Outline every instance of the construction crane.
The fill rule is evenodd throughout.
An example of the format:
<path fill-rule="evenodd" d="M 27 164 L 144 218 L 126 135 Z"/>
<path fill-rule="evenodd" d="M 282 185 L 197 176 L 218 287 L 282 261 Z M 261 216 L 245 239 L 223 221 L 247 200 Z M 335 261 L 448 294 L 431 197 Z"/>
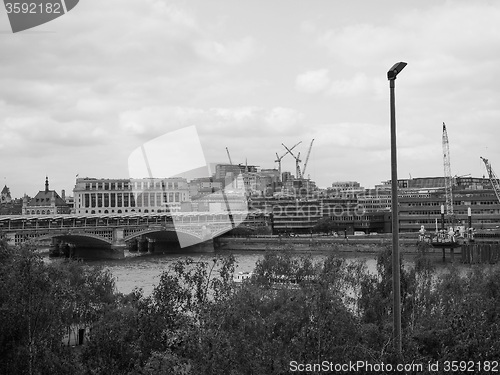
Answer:
<path fill-rule="evenodd" d="M 309 148 L 304 165 L 302 171 L 302 175 L 305 175 L 306 170 L 307 166 L 311 151 L 314 140 L 313 138 L 310 144 Z"/>
<path fill-rule="evenodd" d="M 276 154 L 277 160 L 274 161 L 278 163 L 279 178 L 281 181 L 281 161 L 289 152 L 288 150 L 287 152 L 280 157 L 277 152 Z M 290 150 L 292 150 L 303 141 L 300 141 L 292 147 L 291 148 Z"/>
<path fill-rule="evenodd" d="M 445 183 L 446 205 L 446 215 L 452 219 L 452 226 L 453 224 L 453 201 L 452 180 L 450 158 L 449 141 L 445 123 L 443 122 L 442 146 L 443 148 L 444 174 Z"/>
<path fill-rule="evenodd" d="M 230 155 L 228 148 L 226 147 L 227 154 L 229 159 L 230 164 L 233 165 Z"/>
<path fill-rule="evenodd" d="M 499 181 L 488 160 L 482 157 L 480 157 L 484 163 L 491 183 L 496 196 L 500 204 L 500 186 Z"/>
<path fill-rule="evenodd" d="M 300 168 L 300 161 L 301 163 L 300 156 L 300 151 L 297 156 L 294 155 L 289 148 L 282 143 L 282 144 L 289 153 L 295 158 L 296 162 L 296 174 L 297 178 L 302 178 Z"/>

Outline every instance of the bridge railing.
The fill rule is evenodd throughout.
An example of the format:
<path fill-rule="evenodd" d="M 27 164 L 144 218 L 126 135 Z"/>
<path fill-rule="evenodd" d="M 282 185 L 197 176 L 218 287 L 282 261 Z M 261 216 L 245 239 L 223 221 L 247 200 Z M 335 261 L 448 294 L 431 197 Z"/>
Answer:
<path fill-rule="evenodd" d="M 70 228 L 106 227 L 129 226 L 158 225 L 195 225 L 209 223 L 227 223 L 227 213 L 193 212 L 188 213 L 182 213 L 130 215 L 94 215 L 90 216 L 72 215 L 43 216 L 27 215 L 16 215 L 0 217 L 0 230 L 6 231 L 19 230 L 28 230 L 47 229 Z M 245 212 L 235 212 L 230 215 L 239 223 L 249 215 Z"/>

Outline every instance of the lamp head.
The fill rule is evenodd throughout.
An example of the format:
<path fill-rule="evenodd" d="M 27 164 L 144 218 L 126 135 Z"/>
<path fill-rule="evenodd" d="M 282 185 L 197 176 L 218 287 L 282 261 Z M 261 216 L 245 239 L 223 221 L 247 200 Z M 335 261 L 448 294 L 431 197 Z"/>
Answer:
<path fill-rule="evenodd" d="M 407 64 L 408 63 L 403 62 L 399 62 L 395 64 L 394 64 L 389 71 L 388 70 L 387 76 L 389 80 L 393 80 L 397 78 L 396 77 L 404 68 Z"/>

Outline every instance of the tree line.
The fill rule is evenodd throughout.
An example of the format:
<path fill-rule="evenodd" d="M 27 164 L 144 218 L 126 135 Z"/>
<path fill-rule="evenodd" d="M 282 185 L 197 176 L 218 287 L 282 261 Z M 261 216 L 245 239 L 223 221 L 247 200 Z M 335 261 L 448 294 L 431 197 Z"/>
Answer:
<path fill-rule="evenodd" d="M 241 284 L 232 282 L 236 264 L 233 256 L 215 256 L 212 262 L 179 261 L 163 274 L 151 295 L 145 295 L 138 289 L 126 295 L 117 292 L 112 275 L 107 270 L 68 260 L 48 263 L 30 246 L 10 248 L 1 243 L 0 251 L 0 374 L 284 374 L 291 372 L 290 363 L 344 363 L 348 361 L 367 361 L 371 363 L 426 363 L 434 361 L 492 361 L 500 358 L 500 271 L 494 267 L 474 267 L 464 273 L 455 268 L 439 273 L 434 269 L 423 244 L 412 267 L 401 265 L 401 292 L 403 349 L 402 358 L 394 353 L 392 338 L 392 268 L 390 248 L 382 249 L 377 260 L 377 274 L 370 273 L 363 262 L 346 260 L 332 255 L 319 262 L 306 255 L 297 256 L 284 252 L 268 252 L 257 264 L 252 277 Z M 68 345 L 67 332 L 76 326 L 88 328 L 87 338 L 81 347 Z"/>

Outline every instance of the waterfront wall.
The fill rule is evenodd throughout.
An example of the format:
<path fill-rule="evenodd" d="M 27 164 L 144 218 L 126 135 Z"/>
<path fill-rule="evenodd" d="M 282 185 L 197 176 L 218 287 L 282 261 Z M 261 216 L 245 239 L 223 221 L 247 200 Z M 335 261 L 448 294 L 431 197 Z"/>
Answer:
<path fill-rule="evenodd" d="M 299 251 L 335 251 L 358 252 L 376 252 L 386 246 L 392 246 L 392 239 L 388 237 L 362 237 L 350 236 L 349 238 L 319 237 L 236 237 L 220 237 L 216 239 L 215 244 L 216 250 L 224 251 L 226 250 L 241 251 L 269 251 L 276 250 Z M 404 253 L 417 253 L 417 248 L 416 239 L 400 239 L 400 251 Z M 440 253 L 441 250 L 430 249 L 430 252 Z"/>

